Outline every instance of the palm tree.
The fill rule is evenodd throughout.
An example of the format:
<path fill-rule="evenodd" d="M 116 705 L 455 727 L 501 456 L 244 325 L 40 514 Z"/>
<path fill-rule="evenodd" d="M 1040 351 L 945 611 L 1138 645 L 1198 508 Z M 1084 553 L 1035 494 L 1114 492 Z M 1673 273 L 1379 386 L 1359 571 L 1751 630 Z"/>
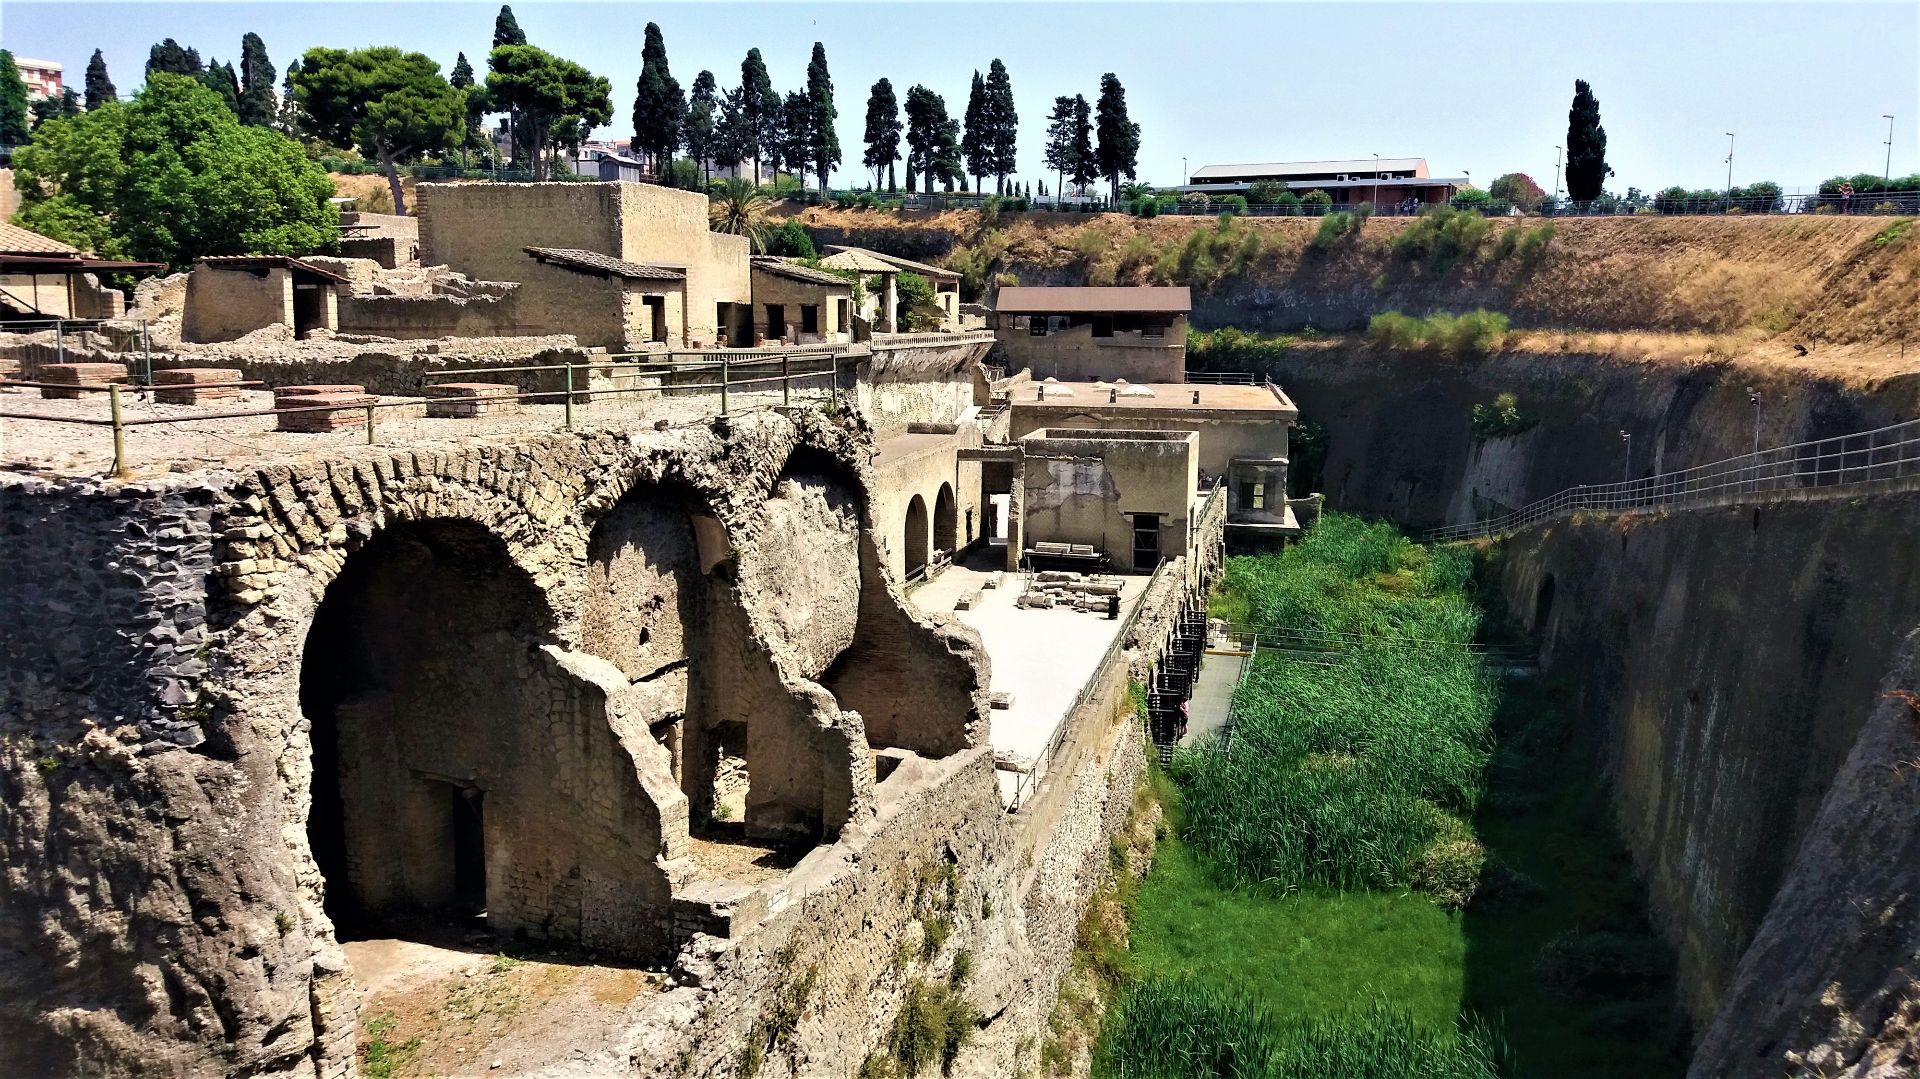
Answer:
<path fill-rule="evenodd" d="M 731 178 L 715 183 L 710 194 L 710 228 L 715 232 L 747 237 L 754 253 L 764 253 L 768 231 L 767 216 L 770 200 L 757 186 L 742 178 Z"/>

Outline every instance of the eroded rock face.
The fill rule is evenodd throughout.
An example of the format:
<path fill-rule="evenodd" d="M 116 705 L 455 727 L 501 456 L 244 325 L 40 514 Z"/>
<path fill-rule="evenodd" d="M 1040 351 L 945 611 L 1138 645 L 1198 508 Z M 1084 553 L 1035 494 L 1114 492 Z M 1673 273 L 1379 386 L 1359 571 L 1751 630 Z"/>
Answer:
<path fill-rule="evenodd" d="M 855 495 L 839 482 L 822 475 L 784 476 L 762 509 L 757 557 L 743 564 L 742 571 L 762 590 L 781 593 L 786 601 L 761 611 L 771 635 L 791 649 L 800 669 L 808 678 L 816 678 L 853 643 L 858 618 L 862 578 L 858 552 L 859 512 Z"/>

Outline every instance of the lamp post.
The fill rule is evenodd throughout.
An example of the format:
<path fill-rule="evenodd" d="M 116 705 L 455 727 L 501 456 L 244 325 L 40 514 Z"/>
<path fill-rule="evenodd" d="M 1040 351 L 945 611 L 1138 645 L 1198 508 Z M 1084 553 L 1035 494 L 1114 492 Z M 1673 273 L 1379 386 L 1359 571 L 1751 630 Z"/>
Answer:
<path fill-rule="evenodd" d="M 1752 449 L 1752 457 L 1747 469 L 1753 480 L 1753 489 L 1757 490 L 1758 480 L 1757 469 L 1759 463 L 1757 457 L 1760 445 L 1761 396 L 1757 389 L 1750 387 L 1747 390 L 1748 399 L 1753 406 L 1754 418 Z"/>
<path fill-rule="evenodd" d="M 1891 151 L 1894 129 L 1894 116 L 1890 114 L 1883 114 L 1883 118 L 1889 119 L 1889 133 L 1885 144 L 1887 148 L 1885 170 L 1883 174 L 1883 191 L 1890 193 L 1890 175 Z"/>
<path fill-rule="evenodd" d="M 1731 206 L 1733 188 L 1731 183 L 1732 177 L 1732 167 L 1734 144 L 1734 133 L 1726 132 L 1729 139 L 1729 149 L 1726 160 L 1727 168 L 1727 197 Z"/>
<path fill-rule="evenodd" d="M 1624 444 L 1623 477 L 1623 483 L 1630 482 L 1631 478 L 1631 433 L 1623 428 L 1619 433 L 1620 437 Z"/>
<path fill-rule="evenodd" d="M 1553 201 L 1557 204 L 1560 191 L 1561 157 L 1563 150 L 1562 146 L 1556 144 L 1555 186 L 1553 192 Z"/>
<path fill-rule="evenodd" d="M 1376 213 L 1379 209 L 1378 198 L 1380 175 L 1379 162 L 1380 155 L 1374 152 L 1373 156 L 1376 166 L 1373 189 L 1373 194 L 1372 205 Z"/>

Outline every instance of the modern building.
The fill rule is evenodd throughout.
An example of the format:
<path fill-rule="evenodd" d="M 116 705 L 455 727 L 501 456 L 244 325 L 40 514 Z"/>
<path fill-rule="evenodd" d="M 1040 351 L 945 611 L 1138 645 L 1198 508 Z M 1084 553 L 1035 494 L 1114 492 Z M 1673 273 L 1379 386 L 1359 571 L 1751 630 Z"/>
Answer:
<path fill-rule="evenodd" d="M 14 62 L 25 85 L 30 100 L 61 96 L 64 92 L 63 65 L 58 62 L 15 57 Z"/>
<path fill-rule="evenodd" d="M 1009 372 L 1030 371 L 1035 379 L 1055 378 L 1064 381 L 1123 379 L 1133 382 L 1176 383 L 1183 381 L 1191 294 L 1188 287 L 1008 287 L 999 289 L 992 321 L 997 341 L 996 353 Z"/>
<path fill-rule="evenodd" d="M 1290 430 L 1299 417 L 1295 404 L 1276 386 L 1161 383 L 1034 381 L 1010 380 L 1006 391 L 1010 409 L 1009 439 L 1017 442 L 1038 431 L 1063 429 L 1129 432 L 1193 432 L 1198 436 L 1193 452 L 1198 485 L 1203 491 L 1222 481 L 1227 484 L 1228 530 L 1245 538 L 1295 535 L 1300 529 L 1287 503 L 1287 476 Z"/>
<path fill-rule="evenodd" d="M 1361 159 L 1212 165 L 1198 169 L 1178 191 L 1216 195 L 1245 194 L 1256 182 L 1284 183 L 1293 193 L 1301 195 L 1313 190 L 1325 191 L 1338 205 L 1369 202 L 1378 207 L 1391 207 L 1410 200 L 1425 204 L 1446 203 L 1467 184 L 1466 178 L 1432 178 L 1425 158 L 1367 158 Z"/>

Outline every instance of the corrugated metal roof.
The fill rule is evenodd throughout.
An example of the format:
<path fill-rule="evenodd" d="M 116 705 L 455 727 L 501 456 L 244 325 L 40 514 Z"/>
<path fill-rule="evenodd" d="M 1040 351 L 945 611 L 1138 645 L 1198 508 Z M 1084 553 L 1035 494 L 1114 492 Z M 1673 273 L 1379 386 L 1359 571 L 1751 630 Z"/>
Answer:
<path fill-rule="evenodd" d="M 1191 295 L 1188 287 L 1133 286 L 1099 287 L 1026 287 L 1008 286 L 1000 289 L 994 307 L 996 311 L 1004 313 L 1152 313 L 1185 314 L 1192 309 Z"/>
<path fill-rule="evenodd" d="M 0 221 L 0 253 L 13 254 L 45 254 L 75 256 L 79 251 L 71 246 L 21 227 Z"/>
<path fill-rule="evenodd" d="M 898 266 L 881 258 L 874 253 L 859 248 L 844 248 L 820 260 L 823 265 L 835 268 L 852 270 L 864 273 L 896 273 L 901 272 Z"/>
<path fill-rule="evenodd" d="M 631 280 L 686 280 L 686 271 L 681 268 L 633 263 L 600 253 L 585 250 L 535 247 L 525 247 L 524 251 L 537 260 L 575 270 L 619 277 Z"/>
<path fill-rule="evenodd" d="M 1401 171 L 1418 171 L 1425 168 L 1425 158 L 1378 158 L 1359 159 L 1212 165 L 1203 167 L 1192 174 L 1192 179 L 1213 178 L 1234 178 L 1250 176 L 1284 176 L 1290 174 L 1346 173 L 1363 173 L 1369 176 L 1376 172 Z"/>
<path fill-rule="evenodd" d="M 827 245 L 830 252 L 856 252 L 874 257 L 904 271 L 918 273 L 925 276 L 956 280 L 961 276 L 956 271 L 911 260 L 883 252 L 846 245 Z"/>
<path fill-rule="evenodd" d="M 832 273 L 773 256 L 757 256 L 751 260 L 754 268 L 807 283 L 851 289 L 853 283 L 848 279 Z"/>
<path fill-rule="evenodd" d="M 299 273 L 313 275 L 337 284 L 344 284 L 349 281 L 345 276 L 286 255 L 245 255 L 241 256 L 203 256 L 197 263 L 227 270 L 253 270 L 283 268 Z"/>

